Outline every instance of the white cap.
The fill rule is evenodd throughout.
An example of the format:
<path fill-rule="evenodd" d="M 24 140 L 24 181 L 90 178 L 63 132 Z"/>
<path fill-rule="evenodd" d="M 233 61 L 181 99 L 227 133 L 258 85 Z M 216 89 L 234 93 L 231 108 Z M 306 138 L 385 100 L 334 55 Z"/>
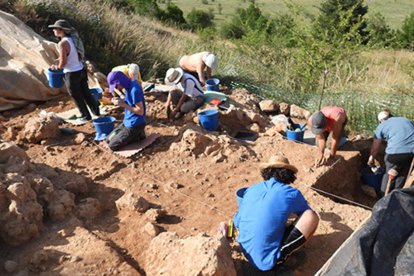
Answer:
<path fill-rule="evenodd" d="M 378 115 L 377 117 L 380 122 L 384 120 L 387 120 L 388 119 L 390 115 L 388 111 L 381 111 Z"/>

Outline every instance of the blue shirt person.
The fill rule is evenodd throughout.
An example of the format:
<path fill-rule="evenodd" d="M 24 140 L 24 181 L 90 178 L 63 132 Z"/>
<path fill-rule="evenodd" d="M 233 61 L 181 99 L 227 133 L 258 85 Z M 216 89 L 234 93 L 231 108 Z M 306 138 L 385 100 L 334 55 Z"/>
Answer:
<path fill-rule="evenodd" d="M 144 128 L 145 130 L 146 121 L 145 117 L 146 113 L 146 108 L 144 96 L 141 86 L 137 81 L 133 80 L 132 81 L 121 72 L 119 71 L 114 71 L 109 73 L 107 78 L 110 92 L 112 92 L 116 89 L 125 91 L 125 99 L 115 98 L 112 100 L 115 105 L 125 108 L 123 123 L 121 124 L 110 133 L 108 137 L 108 145 L 111 150 L 116 151 L 130 143 L 144 139 L 146 138 Z"/>
<path fill-rule="evenodd" d="M 387 143 L 384 160 L 386 171 L 382 180 L 380 197 L 387 191 L 387 186 L 390 185 L 388 190 L 390 191 L 396 188 L 402 188 L 409 173 L 410 166 L 413 160 L 414 146 L 414 123 L 403 117 L 392 117 L 391 113 L 387 110 L 379 112 L 378 117 L 380 123 L 375 131 L 374 140 L 371 149 L 371 155 L 368 164 L 372 165 L 377 157 L 379 152 L 380 145 L 382 141 L 386 141 Z M 388 172 L 392 169 L 398 172 L 397 177 L 389 176 Z"/>
<path fill-rule="evenodd" d="M 317 227 L 319 219 L 317 215 L 311 209 L 299 190 L 288 185 L 295 181 L 297 171 L 296 167 L 290 164 L 286 158 L 279 156 L 274 156 L 270 161 L 261 166 L 261 173 L 264 181 L 250 186 L 241 194 L 238 191 L 238 211 L 234 217 L 234 225 L 238 230 L 238 241 L 244 254 L 253 268 L 262 271 L 267 271 L 272 270 L 277 271 L 277 267 L 285 262 L 292 252 L 296 250 L 304 244 L 313 234 Z M 297 216 L 296 221 L 287 227 L 285 226 L 291 213 Z"/>

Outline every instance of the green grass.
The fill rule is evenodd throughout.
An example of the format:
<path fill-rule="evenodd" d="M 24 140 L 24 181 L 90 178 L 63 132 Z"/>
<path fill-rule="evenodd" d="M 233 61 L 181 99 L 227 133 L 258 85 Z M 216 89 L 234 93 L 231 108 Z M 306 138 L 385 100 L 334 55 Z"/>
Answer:
<path fill-rule="evenodd" d="M 215 22 L 218 26 L 222 23 L 231 19 L 232 16 L 237 8 L 247 8 L 251 1 L 239 0 L 208 0 L 208 4 L 202 4 L 202 0 L 172 0 L 171 2 L 181 8 L 186 16 L 193 8 L 207 11 L 212 8 L 215 18 Z M 391 27 L 398 30 L 400 28 L 405 17 L 414 11 L 414 0 L 366 0 L 365 3 L 369 6 L 369 11 L 368 15 L 378 12 L 382 13 Z M 288 12 L 288 9 L 282 0 L 256 0 L 257 4 L 264 14 L 271 16 Z M 293 0 L 292 3 L 302 6 L 306 12 L 313 14 L 318 14 L 318 7 L 323 0 Z M 222 14 L 218 14 L 218 4 L 220 3 L 222 7 Z M 159 4 L 163 9 L 166 5 Z"/>

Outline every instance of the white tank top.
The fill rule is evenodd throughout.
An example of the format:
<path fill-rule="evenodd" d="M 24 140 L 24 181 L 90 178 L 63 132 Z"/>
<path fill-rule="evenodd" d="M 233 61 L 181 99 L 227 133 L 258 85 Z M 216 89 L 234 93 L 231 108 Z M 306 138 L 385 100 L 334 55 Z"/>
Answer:
<path fill-rule="evenodd" d="M 65 37 L 61 40 L 63 41 L 67 41 L 69 43 L 70 47 L 70 52 L 68 56 L 67 57 L 67 62 L 63 68 L 63 72 L 65 73 L 70 72 L 74 72 L 79 71 L 83 69 L 83 64 L 80 62 L 76 48 L 71 37 Z"/>

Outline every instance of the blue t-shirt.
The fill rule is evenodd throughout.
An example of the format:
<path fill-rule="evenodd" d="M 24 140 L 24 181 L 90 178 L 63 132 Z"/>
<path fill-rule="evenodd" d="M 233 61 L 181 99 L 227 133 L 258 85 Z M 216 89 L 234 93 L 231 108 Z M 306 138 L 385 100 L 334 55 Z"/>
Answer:
<path fill-rule="evenodd" d="M 126 89 L 125 98 L 124 100 L 129 106 L 134 107 L 137 103 L 141 102 L 143 106 L 144 110 L 144 114 L 141 116 L 136 114 L 132 112 L 127 109 L 125 109 L 124 119 L 123 120 L 123 124 L 127 127 L 131 128 L 139 125 L 145 123 L 146 108 L 144 96 L 142 89 L 138 82 L 136 80 L 132 80 L 134 81 L 131 81 L 131 85 L 130 89 Z"/>
<path fill-rule="evenodd" d="M 272 178 L 256 184 L 247 188 L 242 199 L 239 203 L 239 208 L 234 218 L 234 224 L 238 229 L 238 241 L 244 253 L 250 262 L 256 266 L 259 270 L 270 270 L 274 267 L 280 255 L 281 242 L 285 229 L 285 225 L 290 214 L 294 213 L 300 215 L 310 208 L 303 196 L 297 189 L 281 183 Z"/>
<path fill-rule="evenodd" d="M 414 126 L 412 122 L 406 118 L 400 117 L 391 117 L 378 125 L 376 129 L 374 138 L 388 141 L 387 142 L 387 146 L 385 152 L 388 154 L 414 153 Z"/>

